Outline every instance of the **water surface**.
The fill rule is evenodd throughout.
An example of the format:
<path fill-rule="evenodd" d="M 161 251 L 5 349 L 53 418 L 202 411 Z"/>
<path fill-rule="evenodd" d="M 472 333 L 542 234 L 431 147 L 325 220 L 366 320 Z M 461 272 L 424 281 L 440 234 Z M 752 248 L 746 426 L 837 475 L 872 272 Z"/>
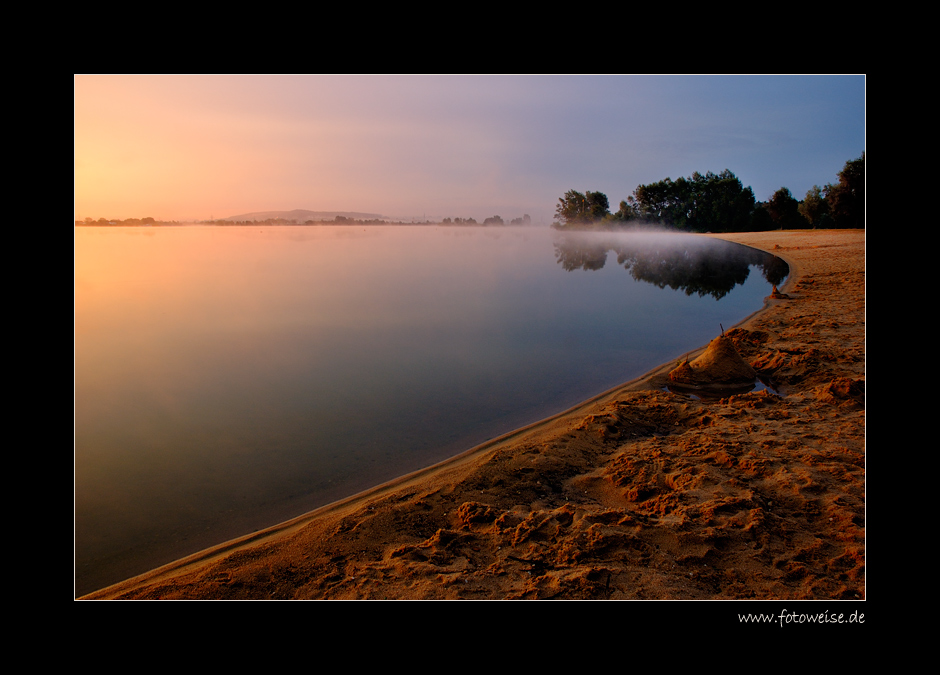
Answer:
<path fill-rule="evenodd" d="M 697 347 L 759 308 L 786 270 L 771 256 L 708 238 L 569 234 L 536 228 L 261 226 L 257 227 L 79 228 L 75 230 L 75 531 L 76 594 L 82 594 L 220 542 L 275 523 L 453 455 L 503 433 L 558 412 Z"/>

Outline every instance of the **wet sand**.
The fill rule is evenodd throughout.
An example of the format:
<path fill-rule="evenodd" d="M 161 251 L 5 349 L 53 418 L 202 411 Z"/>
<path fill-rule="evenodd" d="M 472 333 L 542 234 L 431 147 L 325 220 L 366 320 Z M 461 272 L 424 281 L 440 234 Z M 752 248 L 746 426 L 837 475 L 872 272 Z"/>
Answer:
<path fill-rule="evenodd" d="M 119 599 L 865 599 L 865 232 L 830 230 L 710 235 L 764 249 L 786 259 L 792 270 L 779 299 L 768 298 L 765 307 L 726 333 L 747 363 L 779 390 L 710 397 L 664 390 L 668 372 L 696 351 L 566 412 L 476 448 L 452 460 L 266 530 L 214 548 L 84 597 Z"/>

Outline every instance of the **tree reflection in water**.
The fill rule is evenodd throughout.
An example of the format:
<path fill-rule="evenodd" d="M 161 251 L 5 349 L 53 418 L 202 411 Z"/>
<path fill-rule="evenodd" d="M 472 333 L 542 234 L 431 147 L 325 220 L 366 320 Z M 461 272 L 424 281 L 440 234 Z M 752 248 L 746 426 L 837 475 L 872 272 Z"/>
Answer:
<path fill-rule="evenodd" d="M 561 234 L 554 242 L 556 260 L 566 271 L 583 270 L 594 271 L 602 269 L 607 262 L 608 252 L 613 251 L 619 264 L 629 271 L 634 279 L 665 288 L 684 291 L 687 295 L 710 296 L 721 299 L 735 287 L 745 282 L 752 266 L 757 267 L 768 283 L 779 286 L 790 272 L 786 262 L 769 253 L 726 241 L 698 236 L 675 234 L 590 232 Z"/>

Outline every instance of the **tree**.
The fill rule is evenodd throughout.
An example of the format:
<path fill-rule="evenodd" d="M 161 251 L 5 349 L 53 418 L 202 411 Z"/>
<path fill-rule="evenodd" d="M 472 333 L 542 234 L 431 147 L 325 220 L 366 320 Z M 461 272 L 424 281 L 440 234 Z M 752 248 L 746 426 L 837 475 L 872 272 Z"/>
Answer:
<path fill-rule="evenodd" d="M 589 216 L 594 221 L 599 221 L 605 219 L 610 215 L 608 199 L 605 193 L 587 191 L 585 195 L 587 200 Z"/>
<path fill-rule="evenodd" d="M 687 219 L 688 229 L 698 232 L 739 232 L 751 229 L 752 214 L 756 205 L 752 189 L 743 187 L 741 181 L 730 170 L 726 169 L 718 174 L 709 171 L 703 176 L 697 172 L 693 173 L 690 189 L 690 202 Z"/>
<path fill-rule="evenodd" d="M 681 178 L 674 182 L 668 177 L 661 181 L 647 185 L 641 185 L 636 188 L 633 195 L 633 203 L 638 214 L 645 220 L 655 223 L 672 225 L 680 229 L 686 229 L 688 214 L 690 190 L 687 179 Z"/>
<path fill-rule="evenodd" d="M 865 227 L 865 152 L 859 158 L 847 161 L 842 171 L 838 172 L 839 180 L 838 184 L 829 184 L 825 186 L 824 190 L 830 213 L 837 228 L 857 228 L 861 229 Z"/>
<path fill-rule="evenodd" d="M 617 212 L 613 214 L 613 219 L 621 222 L 634 221 L 639 220 L 640 216 L 635 207 L 635 199 L 629 196 L 627 201 L 621 201 Z"/>
<path fill-rule="evenodd" d="M 563 197 L 559 198 L 555 215 L 558 221 L 563 225 L 568 225 L 582 222 L 585 216 L 587 209 L 586 199 L 584 194 L 574 190 L 568 190 Z"/>
<path fill-rule="evenodd" d="M 575 190 L 568 190 L 560 200 L 556 208 L 556 217 L 563 226 L 578 225 L 584 225 L 603 220 L 610 215 L 608 198 L 604 193 L 587 191 L 583 194 Z"/>
<path fill-rule="evenodd" d="M 755 208 L 751 215 L 750 224 L 750 231 L 755 232 L 760 232 L 769 231 L 775 229 L 774 223 L 769 213 L 766 209 L 764 203 L 761 202 L 756 204 Z"/>
<path fill-rule="evenodd" d="M 765 206 L 771 217 L 775 226 L 780 229 L 804 229 L 810 224 L 799 211 L 799 204 L 787 187 L 781 187 L 772 196 Z"/>
<path fill-rule="evenodd" d="M 702 232 L 709 231 L 745 231 L 750 229 L 752 213 L 755 209 L 754 195 L 750 187 L 744 188 L 740 180 L 728 169 L 718 174 L 709 171 L 704 175 L 695 171 L 690 179 L 681 177 L 674 182 L 669 178 L 651 184 L 638 186 L 629 202 L 637 216 L 651 222 L 669 225 L 682 230 Z"/>
<path fill-rule="evenodd" d="M 817 228 L 823 220 L 823 216 L 827 214 L 829 210 L 827 201 L 823 194 L 822 190 L 818 185 L 814 185 L 806 194 L 803 201 L 799 205 L 798 209 L 801 215 L 807 220 L 811 227 Z"/>

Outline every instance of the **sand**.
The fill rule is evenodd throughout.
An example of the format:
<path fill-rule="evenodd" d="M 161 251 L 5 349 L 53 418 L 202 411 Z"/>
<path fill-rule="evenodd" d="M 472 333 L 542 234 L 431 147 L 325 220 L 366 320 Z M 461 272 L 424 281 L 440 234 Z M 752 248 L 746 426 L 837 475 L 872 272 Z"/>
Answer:
<path fill-rule="evenodd" d="M 702 351 L 681 355 L 656 371 L 559 415 L 475 449 L 455 459 L 262 532 L 245 537 L 92 594 L 86 598 L 203 599 L 865 599 L 865 231 L 777 232 L 710 235 L 771 251 L 790 262 L 791 274 L 777 299 L 768 297 L 764 308 L 725 333 L 745 361 L 779 390 L 717 395 L 664 391 L 669 371 Z"/>

